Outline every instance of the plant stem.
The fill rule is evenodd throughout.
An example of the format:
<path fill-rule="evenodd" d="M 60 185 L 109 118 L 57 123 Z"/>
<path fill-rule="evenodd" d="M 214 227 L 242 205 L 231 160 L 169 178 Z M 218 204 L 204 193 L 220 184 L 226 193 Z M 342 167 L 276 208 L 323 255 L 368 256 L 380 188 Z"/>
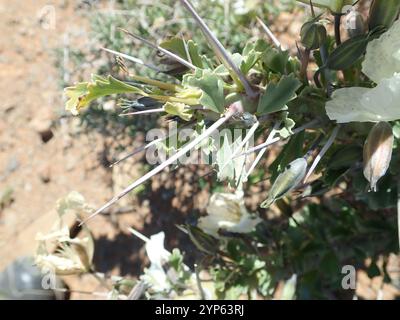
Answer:
<path fill-rule="evenodd" d="M 339 46 L 341 43 L 341 37 L 340 30 L 341 20 L 342 14 L 335 13 L 334 16 L 334 29 L 336 45 Z"/>
<path fill-rule="evenodd" d="M 281 44 L 279 40 L 277 38 L 264 22 L 257 16 L 256 18 L 259 23 L 263 29 L 264 30 L 275 45 L 277 48 L 281 48 Z"/>
<path fill-rule="evenodd" d="M 310 176 L 314 171 L 316 168 L 318 164 L 335 140 L 339 131 L 341 127 L 341 125 L 339 125 L 335 127 L 331 135 L 326 143 L 314 160 L 305 178 L 304 179 L 304 183 L 306 183 L 306 182 Z"/>
<path fill-rule="evenodd" d="M 324 68 L 323 70 L 325 77 L 326 85 L 327 95 L 329 98 L 332 94 L 333 90 L 333 88 L 330 77 L 330 71 L 328 68 Z M 321 56 L 322 64 L 325 65 L 328 58 L 328 54 L 327 50 L 326 43 L 323 43 L 320 48 L 320 52 Z"/>

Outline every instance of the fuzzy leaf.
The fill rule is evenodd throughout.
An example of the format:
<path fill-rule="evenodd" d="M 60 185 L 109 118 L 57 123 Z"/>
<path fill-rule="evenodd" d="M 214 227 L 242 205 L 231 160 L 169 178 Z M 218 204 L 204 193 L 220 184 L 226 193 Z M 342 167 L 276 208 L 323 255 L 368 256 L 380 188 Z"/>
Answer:
<path fill-rule="evenodd" d="M 266 42 L 262 40 L 258 40 L 257 42 L 253 43 L 248 43 L 244 49 L 242 55 L 243 55 L 243 59 L 240 66 L 241 71 L 245 74 L 247 74 L 254 65 L 255 65 L 262 55 L 264 51 L 266 51 L 269 46 Z"/>
<path fill-rule="evenodd" d="M 194 75 L 189 75 L 185 77 L 184 82 L 191 86 L 199 88 L 202 92 L 200 100 L 201 104 L 208 109 L 221 114 L 224 110 L 225 99 L 224 96 L 224 83 L 219 77 L 214 74 L 209 70 L 197 70 Z"/>
<path fill-rule="evenodd" d="M 287 109 L 286 105 L 289 101 L 293 100 L 296 96 L 296 90 L 301 86 L 301 82 L 294 77 L 294 75 L 290 75 L 288 76 L 283 76 L 277 84 L 272 83 L 268 85 L 266 91 L 261 95 L 258 106 L 257 111 L 258 114 L 267 114 Z"/>
<path fill-rule="evenodd" d="M 218 180 L 222 181 L 226 180 L 231 182 L 234 181 L 238 185 L 242 178 L 245 174 L 244 166 L 245 162 L 245 157 L 239 157 L 232 159 L 236 149 L 239 147 L 242 140 L 242 136 L 235 137 L 233 143 L 231 138 L 228 133 L 225 133 L 223 137 L 222 146 L 219 148 L 217 148 L 216 158 L 216 162 L 218 167 Z"/>

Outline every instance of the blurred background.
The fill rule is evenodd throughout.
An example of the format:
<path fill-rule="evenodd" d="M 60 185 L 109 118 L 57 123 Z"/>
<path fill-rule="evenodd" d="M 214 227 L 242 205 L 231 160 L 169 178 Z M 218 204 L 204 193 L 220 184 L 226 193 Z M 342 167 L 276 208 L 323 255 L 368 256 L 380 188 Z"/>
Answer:
<path fill-rule="evenodd" d="M 34 239 L 37 232 L 47 231 L 54 223 L 54 211 L 56 200 L 75 190 L 82 194 L 88 202 L 97 208 L 149 168 L 140 155 L 110 169 L 110 164 L 142 144 L 146 130 L 157 126 L 157 118 L 150 116 L 143 118 L 120 118 L 115 100 L 107 98 L 100 103 L 93 103 L 88 111 L 79 117 L 73 117 L 64 110 L 63 88 L 89 78 L 91 73 L 102 74 L 117 72 L 115 59 L 99 48 L 104 47 L 130 54 L 148 61 L 157 58 L 156 53 L 123 35 L 117 27 L 128 29 L 154 42 L 179 34 L 204 45 L 204 40 L 194 24 L 186 16 L 176 1 L 104 0 L 16 0 L 12 1 L 0 0 L 0 151 L 0 270 L 19 257 L 34 254 L 36 247 Z M 186 235 L 177 231 L 175 224 L 189 221 L 205 208 L 211 190 L 217 190 L 218 186 L 207 167 L 188 167 L 165 172 L 118 203 L 118 206 L 90 222 L 90 227 L 94 234 L 96 248 L 94 260 L 96 269 L 109 275 L 138 276 L 148 262 L 142 243 L 125 230 L 128 225 L 149 236 L 162 230 L 166 232 L 166 248 L 178 247 L 185 252 L 193 252 Z M 225 45 L 233 51 L 239 51 L 249 40 L 265 37 L 255 21 L 256 16 L 262 17 L 286 48 L 295 53 L 300 29 L 307 13 L 294 0 L 278 1 L 218 1 L 194 1 L 199 12 Z M 383 283 L 383 278 L 379 273 L 371 277 L 363 270 L 358 276 L 357 293 L 361 298 L 376 299 L 379 293 L 384 299 L 393 299 L 399 292 L 395 285 Z M 69 287 L 81 291 L 72 293 L 72 299 L 92 299 L 97 297 L 89 293 L 100 289 L 96 281 L 89 276 L 65 278 Z M 260 200 L 260 194 L 266 187 L 262 182 L 251 187 L 247 201 L 250 209 L 255 211 Z M 398 258 L 393 255 L 389 263 L 391 272 L 399 274 Z M 137 73 L 146 74 L 149 70 L 137 68 Z M 195 258 L 189 254 L 186 259 L 193 262 Z"/>

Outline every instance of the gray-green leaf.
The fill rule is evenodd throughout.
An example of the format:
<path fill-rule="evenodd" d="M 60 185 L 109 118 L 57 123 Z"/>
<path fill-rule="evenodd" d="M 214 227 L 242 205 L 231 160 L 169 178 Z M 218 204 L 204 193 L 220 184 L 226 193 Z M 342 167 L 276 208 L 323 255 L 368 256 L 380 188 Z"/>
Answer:
<path fill-rule="evenodd" d="M 286 105 L 289 101 L 293 100 L 296 96 L 296 90 L 301 86 L 301 82 L 295 78 L 293 74 L 292 74 L 288 76 L 283 76 L 277 84 L 272 83 L 268 85 L 266 91 L 261 95 L 258 106 L 257 111 L 258 114 L 267 114 L 287 109 Z"/>

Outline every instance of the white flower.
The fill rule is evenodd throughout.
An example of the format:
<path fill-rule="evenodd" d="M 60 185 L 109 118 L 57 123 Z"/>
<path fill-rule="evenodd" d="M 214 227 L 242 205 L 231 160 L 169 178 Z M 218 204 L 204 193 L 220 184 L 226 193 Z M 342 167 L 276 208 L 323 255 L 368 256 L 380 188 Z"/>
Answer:
<path fill-rule="evenodd" d="M 227 231 L 239 233 L 248 233 L 252 231 L 257 224 L 261 222 L 260 218 L 249 213 L 246 209 L 244 204 L 243 193 L 241 190 L 233 194 L 229 193 L 216 193 L 211 196 L 207 210 L 208 215 L 199 219 L 198 226 L 206 232 L 217 237 L 219 228 Z"/>
<path fill-rule="evenodd" d="M 151 264 L 149 268 L 145 270 L 145 274 L 141 277 L 154 291 L 159 292 L 169 289 L 171 286 L 167 274 L 163 268 L 163 264 L 167 261 L 170 254 L 169 252 L 165 250 L 164 246 L 165 232 L 161 232 L 151 236 L 150 241 L 146 242 L 146 252 Z"/>
<path fill-rule="evenodd" d="M 88 229 L 83 226 L 82 233 L 83 237 L 70 239 L 70 231 L 67 224 L 64 221 L 65 215 L 73 214 L 75 218 L 90 210 L 83 197 L 78 192 L 72 192 L 66 197 L 57 201 L 57 208 L 58 218 L 54 226 L 49 233 L 45 234 L 41 233 L 37 234 L 35 240 L 38 241 L 38 248 L 35 257 L 35 264 L 43 270 L 50 270 L 54 272 L 58 275 L 68 275 L 77 274 L 89 271 L 91 267 L 94 253 L 94 243 L 91 235 Z M 53 251 L 58 248 L 56 252 Z"/>
<path fill-rule="evenodd" d="M 40 233 L 36 236 L 36 240 L 39 241 L 39 246 L 36 253 L 35 260 L 36 265 L 43 270 L 49 270 L 53 271 L 58 275 L 69 275 L 82 273 L 90 270 L 92 262 L 94 250 L 94 244 L 92 238 L 89 233 L 86 237 L 70 239 L 69 235 L 69 231 L 68 227 L 64 226 L 61 229 L 54 231 L 46 235 Z M 54 253 L 47 248 L 50 246 L 56 246 L 60 248 Z"/>
<path fill-rule="evenodd" d="M 356 87 L 337 89 L 332 96 L 332 100 L 327 102 L 326 107 L 327 114 L 331 120 L 335 120 L 339 123 L 356 122 L 367 122 L 390 121 L 400 119 L 400 23 L 400 19 L 384 34 L 381 37 L 370 42 L 367 47 L 367 52 L 362 67 L 362 71 L 373 81 L 378 84 L 374 89 L 366 88 Z"/>

